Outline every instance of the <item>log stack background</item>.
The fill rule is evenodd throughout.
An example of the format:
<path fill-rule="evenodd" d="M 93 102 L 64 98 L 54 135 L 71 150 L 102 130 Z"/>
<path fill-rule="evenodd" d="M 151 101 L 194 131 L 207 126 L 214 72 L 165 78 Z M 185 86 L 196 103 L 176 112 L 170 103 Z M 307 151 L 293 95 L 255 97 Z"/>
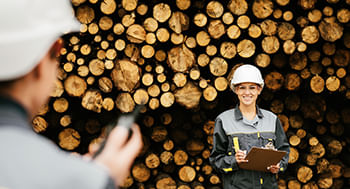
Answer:
<path fill-rule="evenodd" d="M 208 158 L 211 148 L 215 116 L 225 110 L 234 107 L 237 101 L 228 84 L 234 67 L 243 63 L 254 64 L 261 68 L 266 84 L 258 105 L 277 114 L 283 125 L 291 145 L 290 164 L 286 173 L 279 176 L 279 188 L 345 188 L 350 186 L 350 129 L 350 49 L 350 0 L 230 0 L 220 1 L 198 0 L 72 0 L 77 18 L 82 23 L 81 32 L 64 36 L 65 48 L 61 50 L 60 71 L 52 97 L 33 120 L 34 131 L 50 138 L 63 149 L 71 152 L 86 153 L 90 145 L 101 141 L 104 136 L 104 126 L 123 113 L 131 112 L 137 104 L 146 103 L 138 122 L 143 132 L 145 147 L 133 167 L 129 178 L 121 185 L 126 188 L 197 188 L 221 188 L 220 176 L 209 166 Z"/>

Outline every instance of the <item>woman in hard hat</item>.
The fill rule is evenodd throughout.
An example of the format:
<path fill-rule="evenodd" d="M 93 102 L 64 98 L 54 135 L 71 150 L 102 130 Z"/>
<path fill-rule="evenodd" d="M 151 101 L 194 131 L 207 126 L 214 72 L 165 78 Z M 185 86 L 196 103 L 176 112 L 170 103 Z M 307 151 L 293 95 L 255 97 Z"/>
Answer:
<path fill-rule="evenodd" d="M 74 17 L 71 2 L 67 0 L 11 0 L 9 1 L 0 1 L 0 135 L 0 188 L 23 189 L 90 189 L 117 188 L 129 174 L 131 165 L 142 147 L 142 140 L 140 131 L 137 125 L 133 125 L 130 139 L 128 130 L 123 127 L 117 127 L 110 133 L 104 149 L 94 160 L 86 161 L 82 158 L 73 156 L 59 150 L 57 146 L 48 139 L 35 133 L 32 129 L 31 121 L 42 105 L 48 100 L 57 77 L 58 65 L 57 56 L 60 52 L 63 42 L 58 38 L 68 31 L 79 31 L 80 24 Z"/>
<path fill-rule="evenodd" d="M 263 89 L 264 83 L 262 76 L 258 68 L 252 65 L 246 64 L 237 68 L 234 73 L 231 82 L 231 87 L 233 91 L 237 96 L 239 101 L 235 108 L 226 111 L 222 113 L 216 118 L 213 139 L 213 148 L 209 160 L 215 170 L 222 173 L 223 189 L 244 188 L 266 188 L 270 189 L 274 188 L 278 188 L 276 178 L 277 173 L 285 171 L 288 163 L 289 145 L 281 124 L 277 116 L 272 112 L 259 108 L 256 104 L 257 99 Z M 266 167 L 267 172 L 242 169 L 238 166 L 242 163 L 246 163 L 245 156 L 253 146 L 260 147 L 267 147 L 268 145 L 278 150 L 288 151 L 287 153 L 277 165 L 273 165 Z"/>

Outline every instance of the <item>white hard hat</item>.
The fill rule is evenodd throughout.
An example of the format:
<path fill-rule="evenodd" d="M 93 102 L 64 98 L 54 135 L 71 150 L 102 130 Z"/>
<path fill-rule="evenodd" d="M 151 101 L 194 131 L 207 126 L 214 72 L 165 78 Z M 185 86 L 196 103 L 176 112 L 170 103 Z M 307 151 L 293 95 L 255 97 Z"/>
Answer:
<path fill-rule="evenodd" d="M 66 32 L 80 31 L 80 24 L 74 16 L 70 0 L 1 0 L 0 4 L 0 81 L 12 80 L 23 76 L 31 71 L 48 51 L 52 44 L 63 34 Z"/>
<path fill-rule="evenodd" d="M 264 85 L 264 81 L 261 74 L 260 70 L 256 67 L 252 65 L 248 64 L 246 64 L 241 66 L 240 66 L 236 69 L 234 73 L 231 82 L 231 86 L 233 90 L 234 88 L 234 86 L 238 84 L 243 83 L 249 82 L 259 84 L 262 88 Z"/>

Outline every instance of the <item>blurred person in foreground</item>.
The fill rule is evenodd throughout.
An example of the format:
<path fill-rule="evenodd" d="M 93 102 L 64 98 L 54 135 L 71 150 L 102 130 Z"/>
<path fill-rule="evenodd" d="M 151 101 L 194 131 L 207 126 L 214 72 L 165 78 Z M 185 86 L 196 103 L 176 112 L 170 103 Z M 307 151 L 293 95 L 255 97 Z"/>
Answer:
<path fill-rule="evenodd" d="M 209 160 L 216 171 L 222 174 L 223 186 L 224 189 L 248 189 L 253 188 L 278 189 L 276 175 L 277 173 L 285 171 L 288 164 L 289 144 L 280 121 L 278 117 L 270 111 L 259 108 L 256 103 L 258 97 L 263 90 L 264 82 L 259 69 L 252 65 L 248 64 L 244 64 L 237 68 L 234 73 L 231 82 L 231 87 L 233 91 L 237 96 L 239 101 L 235 108 L 223 112 L 216 118 L 213 139 L 213 148 Z M 278 164 L 267 167 L 266 172 L 241 169 L 238 164 L 248 162 L 245 158 L 250 149 L 254 146 L 272 148 L 288 152 Z"/>
<path fill-rule="evenodd" d="M 30 122 L 40 107 L 46 103 L 53 88 L 58 69 L 58 58 L 62 43 L 60 37 L 66 32 L 78 32 L 80 26 L 79 22 L 75 19 L 70 1 L 66 0 L 12 0 L 0 2 L 0 128 L 0 188 L 19 189 L 65 189 L 69 188 L 76 189 L 89 189 L 116 188 L 128 176 L 131 166 L 142 147 L 141 132 L 135 123 L 132 128 L 132 135 L 128 140 L 129 132 L 125 127 L 117 127 L 110 133 L 104 149 L 94 160 L 87 161 L 80 157 L 73 156 L 61 150 L 48 139 L 33 132 Z"/>

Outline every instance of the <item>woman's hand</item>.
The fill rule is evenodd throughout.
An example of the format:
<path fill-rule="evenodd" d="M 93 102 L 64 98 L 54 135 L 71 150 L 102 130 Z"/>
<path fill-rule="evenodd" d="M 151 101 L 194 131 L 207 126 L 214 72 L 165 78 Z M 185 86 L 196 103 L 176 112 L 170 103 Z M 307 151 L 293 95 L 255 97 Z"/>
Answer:
<path fill-rule="evenodd" d="M 236 161 L 238 164 L 248 162 L 248 160 L 245 160 L 246 155 L 246 151 L 238 150 L 235 154 Z"/>
<path fill-rule="evenodd" d="M 109 135 L 104 148 L 102 152 L 95 159 L 96 162 L 105 166 L 109 171 L 110 176 L 114 179 L 115 183 L 119 183 L 123 182 L 125 178 L 129 175 L 131 166 L 141 150 L 143 145 L 141 132 L 138 126 L 135 123 L 132 128 L 132 134 L 129 139 L 129 131 L 126 127 L 118 126 L 113 129 Z"/>
<path fill-rule="evenodd" d="M 276 164 L 278 165 L 272 165 L 266 168 L 272 173 L 275 174 L 279 172 L 280 167 L 280 163 Z"/>

